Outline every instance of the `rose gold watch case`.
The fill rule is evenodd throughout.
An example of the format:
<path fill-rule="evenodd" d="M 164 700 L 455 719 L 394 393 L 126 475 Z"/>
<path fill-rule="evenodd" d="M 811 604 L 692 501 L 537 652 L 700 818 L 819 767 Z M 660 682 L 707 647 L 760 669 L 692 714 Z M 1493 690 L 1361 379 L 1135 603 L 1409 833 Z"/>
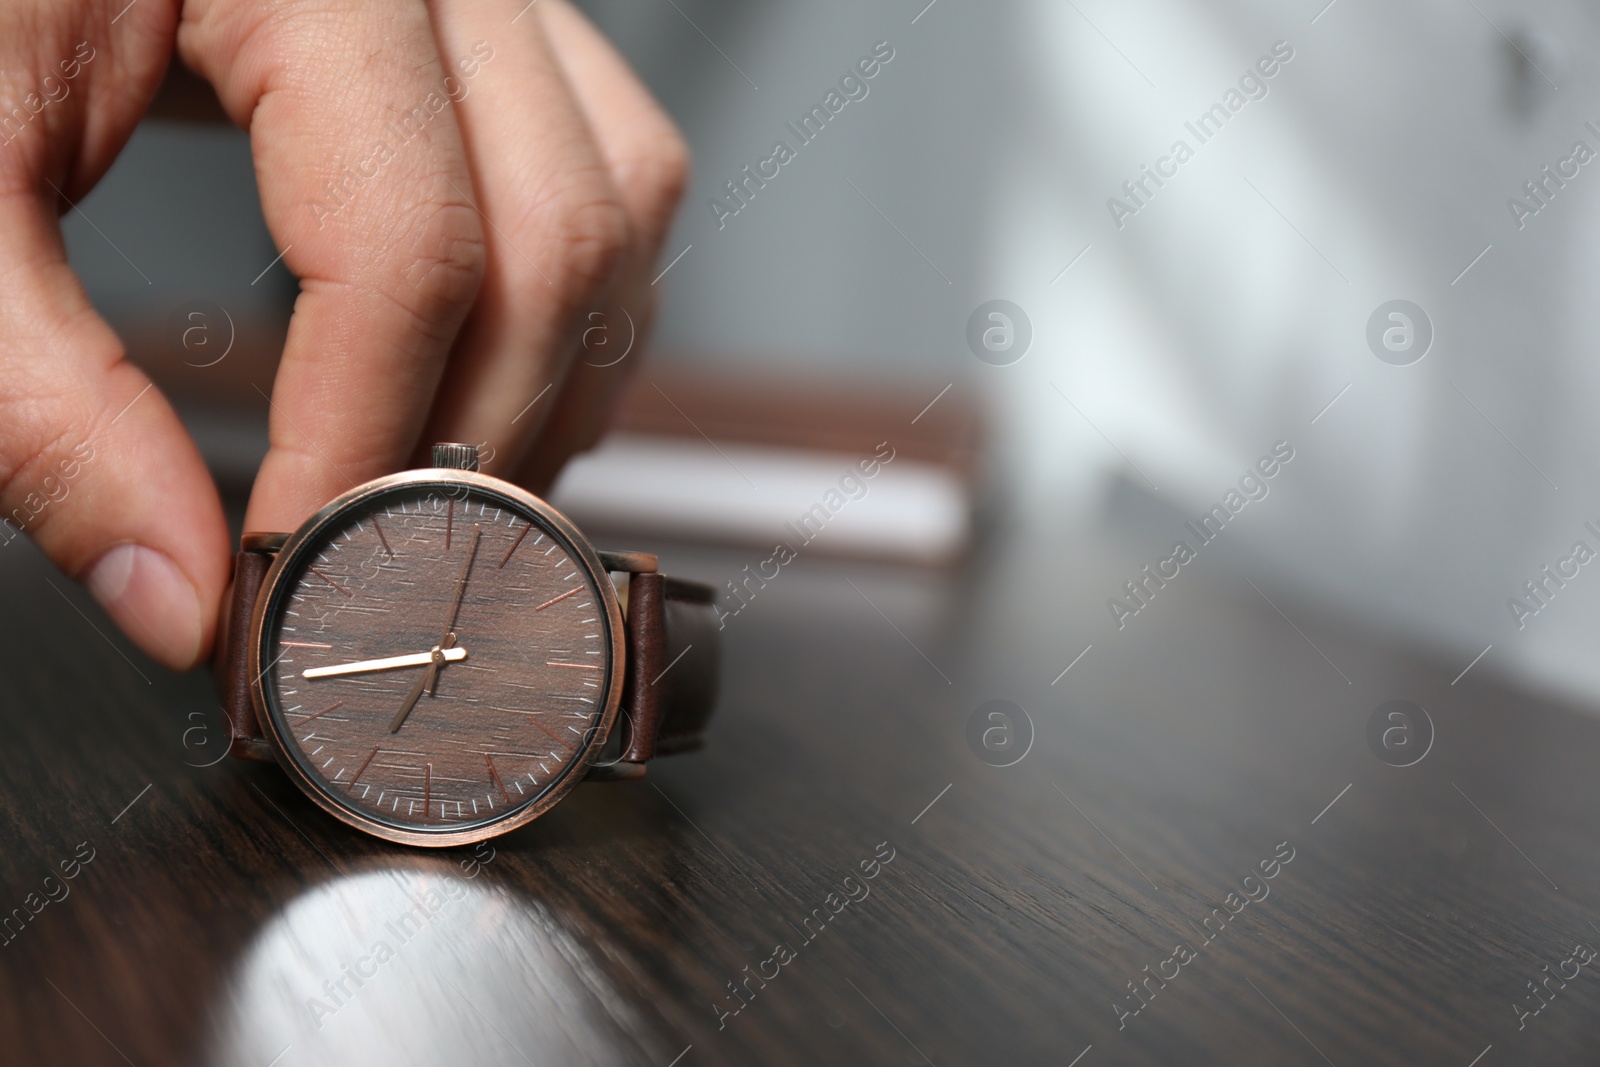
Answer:
<path fill-rule="evenodd" d="M 377 478 L 340 495 L 287 537 L 265 576 L 253 611 L 246 667 L 252 680 L 250 690 L 256 717 L 275 759 L 300 789 L 329 814 L 351 826 L 385 840 L 421 847 L 451 847 L 494 837 L 531 822 L 555 806 L 579 783 L 603 748 L 617 717 L 624 681 L 625 641 L 620 603 L 600 555 L 571 521 L 541 498 L 503 480 L 472 471 L 434 467 Z M 373 818 L 342 803 L 309 775 L 290 751 L 277 717 L 269 711 L 264 675 L 272 660 L 264 658 L 268 615 L 302 548 L 331 526 L 350 508 L 397 488 L 429 485 L 462 487 L 499 496 L 535 515 L 569 545 L 600 593 L 609 632 L 611 655 L 603 710 L 597 728 L 589 730 L 586 742 L 568 764 L 565 773 L 540 795 L 499 818 L 457 831 L 406 830 Z"/>

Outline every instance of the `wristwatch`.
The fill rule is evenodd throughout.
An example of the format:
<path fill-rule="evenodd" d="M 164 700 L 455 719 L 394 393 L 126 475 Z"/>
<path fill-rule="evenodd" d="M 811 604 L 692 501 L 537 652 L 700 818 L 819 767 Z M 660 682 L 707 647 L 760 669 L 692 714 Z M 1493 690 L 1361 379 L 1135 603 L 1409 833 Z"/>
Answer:
<path fill-rule="evenodd" d="M 318 806 L 350 826 L 391 842 L 439 847 L 479 841 L 519 827 L 549 810 L 581 781 L 640 778 L 654 756 L 698 749 L 716 698 L 721 640 L 711 587 L 662 576 L 651 553 L 597 551 L 568 519 L 544 500 L 512 484 L 479 472 L 476 447 L 441 443 L 432 449 L 433 467 L 377 478 L 338 497 L 292 533 L 245 533 L 217 640 L 215 675 L 237 758 L 276 761 Z"/>

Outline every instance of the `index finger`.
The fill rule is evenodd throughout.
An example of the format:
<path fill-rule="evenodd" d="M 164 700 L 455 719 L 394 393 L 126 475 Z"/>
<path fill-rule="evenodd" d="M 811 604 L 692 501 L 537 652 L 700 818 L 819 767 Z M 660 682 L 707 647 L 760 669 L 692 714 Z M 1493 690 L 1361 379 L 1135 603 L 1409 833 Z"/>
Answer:
<path fill-rule="evenodd" d="M 484 236 L 471 196 L 471 179 L 426 6 L 421 0 L 376 4 L 364 0 L 196 0 L 187 7 L 178 42 L 187 60 L 211 80 L 229 113 L 250 130 L 265 219 L 301 287 L 271 399 L 270 444 L 246 515 L 246 529 L 290 530 L 339 492 L 403 465 L 416 446 L 452 343 L 477 294 L 484 270 Z"/>

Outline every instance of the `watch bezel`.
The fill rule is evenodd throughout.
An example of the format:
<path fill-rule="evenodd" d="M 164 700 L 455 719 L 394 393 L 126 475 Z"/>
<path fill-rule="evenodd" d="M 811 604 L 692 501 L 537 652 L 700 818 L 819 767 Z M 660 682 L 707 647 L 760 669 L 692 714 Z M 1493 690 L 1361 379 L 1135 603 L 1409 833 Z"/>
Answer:
<path fill-rule="evenodd" d="M 257 721 L 276 762 L 319 807 L 342 822 L 384 840 L 420 847 L 453 847 L 499 836 L 537 819 L 565 798 L 582 780 L 605 745 L 619 713 L 625 673 L 625 636 L 620 601 L 598 551 L 568 518 L 543 499 L 509 482 L 477 472 L 448 468 L 426 468 L 376 478 L 339 495 L 288 536 L 267 571 L 253 609 L 247 655 L 251 699 Z M 404 487 L 456 485 L 502 496 L 535 515 L 567 543 L 601 595 L 612 652 L 604 704 L 597 729 L 588 731 L 588 740 L 566 765 L 564 773 L 541 795 L 504 815 L 460 830 L 410 830 L 390 824 L 351 808 L 329 794 L 326 785 L 309 775 L 290 751 L 290 743 L 281 735 L 279 718 L 270 713 L 263 663 L 272 664 L 265 658 L 269 613 L 300 552 L 353 508 L 369 500 Z"/>

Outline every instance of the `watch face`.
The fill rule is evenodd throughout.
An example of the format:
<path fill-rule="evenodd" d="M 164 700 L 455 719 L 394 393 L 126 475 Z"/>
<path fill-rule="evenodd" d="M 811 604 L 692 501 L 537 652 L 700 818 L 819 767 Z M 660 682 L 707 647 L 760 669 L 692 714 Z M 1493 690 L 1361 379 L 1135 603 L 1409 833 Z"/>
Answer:
<path fill-rule="evenodd" d="M 314 800 L 341 819 L 388 839 L 424 845 L 456 844 L 501 832 L 543 813 L 580 780 L 614 721 L 621 688 L 621 618 L 616 596 L 594 552 L 566 519 L 539 499 L 499 480 L 468 472 L 440 470 L 382 478 L 343 496 L 288 540 L 267 577 L 256 611 L 251 673 L 265 728 L 281 761 Z"/>

